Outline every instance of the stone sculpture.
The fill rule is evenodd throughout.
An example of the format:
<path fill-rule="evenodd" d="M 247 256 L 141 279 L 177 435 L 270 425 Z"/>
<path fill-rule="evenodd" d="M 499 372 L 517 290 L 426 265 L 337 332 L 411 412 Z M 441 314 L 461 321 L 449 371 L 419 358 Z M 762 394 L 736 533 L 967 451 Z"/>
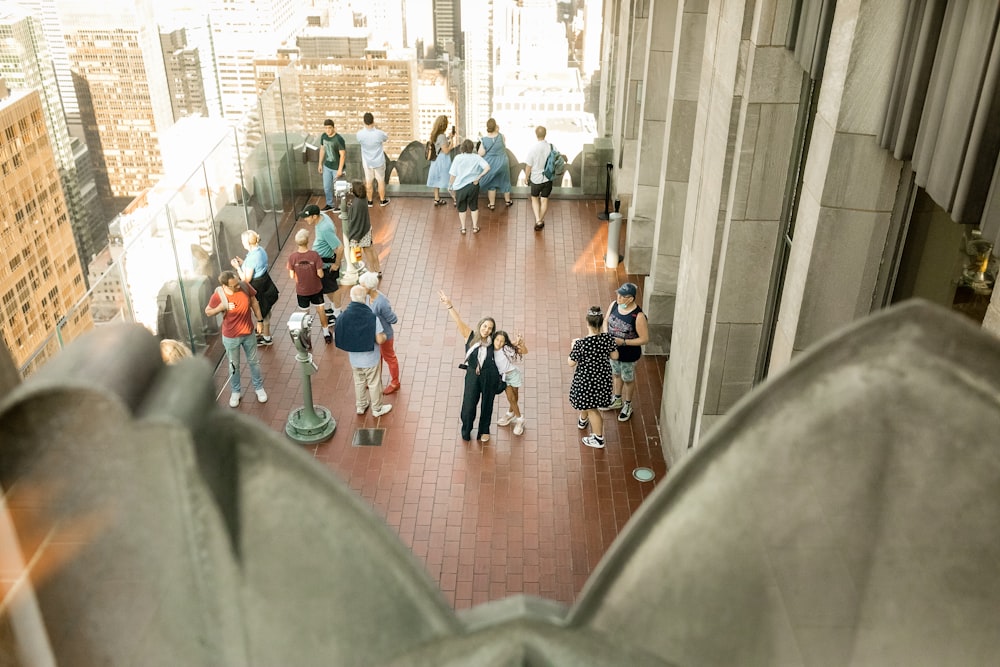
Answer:
<path fill-rule="evenodd" d="M 197 358 L 166 368 L 154 338 L 137 326 L 102 327 L 75 342 L 29 380 L 21 384 L 8 358 L 0 354 L 0 548 L 0 664 L 133 665 L 643 665 L 990 664 L 1000 652 L 1000 495 L 1000 342 L 951 314 L 926 304 L 909 303 L 858 322 L 798 358 L 791 367 L 750 394 L 669 475 L 629 522 L 571 607 L 522 595 L 455 614 L 409 552 L 357 496 L 280 435 L 214 404 L 210 366 Z"/>

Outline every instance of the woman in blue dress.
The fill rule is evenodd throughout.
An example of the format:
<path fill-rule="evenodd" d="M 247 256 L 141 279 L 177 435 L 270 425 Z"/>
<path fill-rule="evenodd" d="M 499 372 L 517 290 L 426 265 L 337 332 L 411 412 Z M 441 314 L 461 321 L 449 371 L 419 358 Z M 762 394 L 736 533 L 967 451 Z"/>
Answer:
<path fill-rule="evenodd" d="M 504 137 L 499 131 L 495 119 L 489 118 L 486 125 L 487 134 L 482 137 L 478 153 L 485 159 L 490 166 L 490 171 L 480 180 L 480 190 L 487 190 L 488 200 L 488 207 L 491 211 L 495 209 L 497 191 L 503 194 L 506 206 L 510 207 L 513 203 L 511 197 L 511 187 L 509 169 L 509 164 Z"/>
<path fill-rule="evenodd" d="M 434 189 L 434 205 L 442 205 L 447 202 L 440 197 L 441 190 L 449 191 L 449 172 L 452 160 L 450 155 L 453 145 L 454 129 L 450 135 L 446 133 L 448 126 L 448 117 L 441 114 L 436 120 L 431 133 L 430 142 L 435 146 L 436 156 L 431 163 L 426 185 Z"/>

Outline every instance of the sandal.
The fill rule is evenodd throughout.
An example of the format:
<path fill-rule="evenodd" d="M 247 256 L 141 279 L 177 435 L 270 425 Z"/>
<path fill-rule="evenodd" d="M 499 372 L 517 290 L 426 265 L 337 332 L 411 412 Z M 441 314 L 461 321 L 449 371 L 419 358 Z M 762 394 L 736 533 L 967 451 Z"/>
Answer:
<path fill-rule="evenodd" d="M 514 202 L 511 200 L 506 200 L 504 204 L 508 207 L 512 206 Z"/>
<path fill-rule="evenodd" d="M 433 202 L 435 206 L 441 205 L 445 205 L 446 201 L 442 199 L 434 199 Z"/>
<path fill-rule="evenodd" d="M 490 210 L 495 210 L 495 204 L 487 204 L 487 208 Z"/>
<path fill-rule="evenodd" d="M 479 233 L 480 231 L 480 227 L 476 226 L 473 227 L 473 232 L 475 233 Z"/>
<path fill-rule="evenodd" d="M 468 232 L 467 231 L 465 227 L 461 227 L 460 230 L 461 234 L 464 235 Z"/>

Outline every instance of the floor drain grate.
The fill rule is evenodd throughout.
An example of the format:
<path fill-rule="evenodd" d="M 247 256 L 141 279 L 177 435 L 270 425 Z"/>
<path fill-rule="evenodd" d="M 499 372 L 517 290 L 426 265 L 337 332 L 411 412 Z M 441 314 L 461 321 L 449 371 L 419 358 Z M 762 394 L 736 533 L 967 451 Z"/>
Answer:
<path fill-rule="evenodd" d="M 382 446 L 385 429 L 379 428 L 363 428 L 355 431 L 351 446 L 357 447 L 378 446 Z"/>

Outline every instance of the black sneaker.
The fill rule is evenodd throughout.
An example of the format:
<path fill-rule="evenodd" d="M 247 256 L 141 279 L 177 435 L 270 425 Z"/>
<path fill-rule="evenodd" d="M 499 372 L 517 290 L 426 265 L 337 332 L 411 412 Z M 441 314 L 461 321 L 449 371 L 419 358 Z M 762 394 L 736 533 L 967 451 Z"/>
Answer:
<path fill-rule="evenodd" d="M 269 336 L 258 336 L 257 341 L 257 347 L 264 347 L 273 345 L 273 338 Z"/>
<path fill-rule="evenodd" d="M 323 334 L 324 338 L 326 344 L 331 344 L 333 340 L 333 336 L 332 335 L 329 331 L 325 331 Z"/>
<path fill-rule="evenodd" d="M 338 206 L 333 208 L 332 207 L 332 212 L 335 213 L 340 213 L 341 211 L 340 207 Z"/>
<path fill-rule="evenodd" d="M 390 198 L 386 198 L 380 201 L 380 205 L 383 207 L 387 206 L 390 202 Z"/>
<path fill-rule="evenodd" d="M 369 200 L 368 203 L 368 208 L 372 208 L 374 205 L 373 201 Z"/>
<path fill-rule="evenodd" d="M 326 211 L 335 210 L 334 207 L 328 204 L 322 208 L 321 211 Z"/>

